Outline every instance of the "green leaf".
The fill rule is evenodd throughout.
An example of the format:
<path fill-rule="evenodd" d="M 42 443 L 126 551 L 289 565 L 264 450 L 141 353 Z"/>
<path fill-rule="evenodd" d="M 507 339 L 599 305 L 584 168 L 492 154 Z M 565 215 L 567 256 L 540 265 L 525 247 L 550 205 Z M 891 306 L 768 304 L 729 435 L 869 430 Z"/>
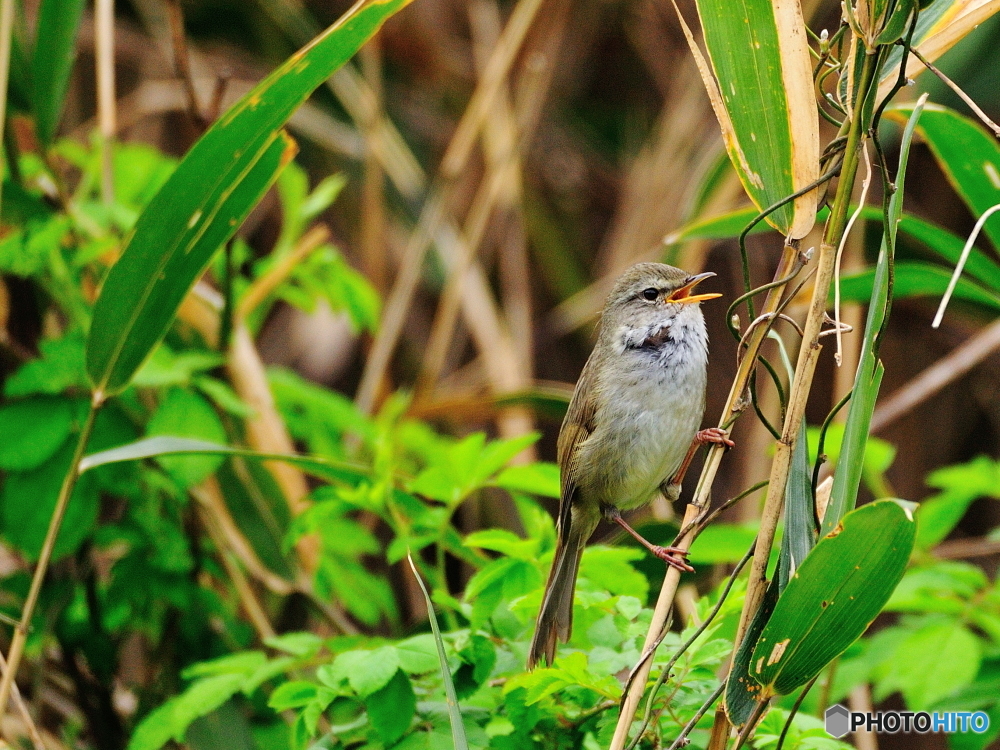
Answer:
<path fill-rule="evenodd" d="M 174 354 L 164 343 L 154 349 L 151 355 L 135 375 L 133 382 L 136 386 L 145 387 L 183 386 L 188 385 L 195 374 L 216 368 L 224 364 L 224 358 L 216 352 L 204 351 L 186 351 Z"/>
<path fill-rule="evenodd" d="M 211 142 L 212 151 L 198 148 L 228 118 L 223 118 L 197 143 L 137 221 L 136 228 L 119 260 L 108 273 L 96 304 L 87 345 L 87 372 L 95 391 L 103 396 L 115 394 L 125 387 L 166 332 L 184 296 L 206 268 L 213 254 L 236 230 L 295 152 L 294 142 L 283 132 L 271 136 L 263 142 L 236 143 L 231 137 L 220 143 Z M 197 166 L 199 178 L 191 174 L 192 164 Z"/>
<path fill-rule="evenodd" d="M 792 459 L 786 484 L 786 499 L 784 511 L 785 525 L 782 540 L 779 574 L 779 593 L 784 590 L 789 578 L 807 556 L 815 543 L 814 518 L 814 502 L 811 483 L 812 473 L 809 458 L 807 427 L 803 419 L 799 437 L 795 444 Z"/>
<path fill-rule="evenodd" d="M 19 397 L 37 394 L 58 394 L 72 387 L 85 386 L 87 381 L 84 366 L 84 343 L 78 335 L 69 333 L 60 339 L 45 339 L 40 344 L 41 358 L 29 361 L 20 368 L 4 384 L 4 393 L 10 397 Z"/>
<path fill-rule="evenodd" d="M 294 656 L 305 657 L 315 655 L 322 647 L 323 639 L 313 633 L 305 632 L 294 632 L 266 638 L 264 643 L 269 647 Z"/>
<path fill-rule="evenodd" d="M 439 665 L 435 641 L 433 634 L 425 633 L 404 640 L 396 644 L 400 666 L 407 674 L 423 674 L 437 669 Z"/>
<path fill-rule="evenodd" d="M 81 473 L 103 465 L 175 454 L 214 454 L 236 456 L 260 460 L 281 460 L 300 467 L 306 472 L 327 480 L 344 481 L 353 484 L 369 476 L 369 469 L 363 466 L 328 460 L 320 457 L 265 453 L 231 447 L 201 440 L 175 437 L 154 437 L 137 441 L 133 443 L 86 456 L 80 463 Z"/>
<path fill-rule="evenodd" d="M 171 739 L 178 742 L 182 741 L 187 728 L 195 719 L 210 714 L 239 691 L 244 679 L 243 674 L 223 674 L 196 681 L 185 692 L 169 701 L 146 717 L 133 734 L 128 746 L 128 750 L 158 750 Z"/>
<path fill-rule="evenodd" d="M 947 287 L 952 274 L 941 266 L 917 261 L 907 261 L 896 263 L 894 276 L 893 297 L 899 299 L 932 296 L 941 296 Z M 992 311 L 1000 311 L 1000 295 L 974 281 L 960 277 L 954 291 L 955 298 L 983 306 Z M 841 278 L 841 298 L 846 301 L 867 302 L 872 292 L 876 272 L 872 269 Z"/>
<path fill-rule="evenodd" d="M 32 56 L 32 98 L 35 117 L 36 133 L 43 146 L 47 147 L 51 144 L 57 130 L 65 102 L 69 79 L 76 53 L 76 39 L 85 6 L 85 0 L 42 0 L 38 9 L 38 18 L 34 52 Z"/>
<path fill-rule="evenodd" d="M 920 121 L 918 129 L 950 183 L 963 199 L 974 216 L 978 217 L 992 206 L 1000 202 L 1000 146 L 993 135 L 989 133 L 976 121 L 940 105 L 928 104 Z M 984 231 L 994 246 L 1000 250 L 1000 216 L 993 216 L 984 224 Z M 902 116 L 907 116 L 914 108 L 906 105 L 893 108 Z"/>
<path fill-rule="evenodd" d="M 188 667 L 181 673 L 185 680 L 222 674 L 236 674 L 249 675 L 261 667 L 267 661 L 264 653 L 260 651 L 247 651 L 228 655 L 208 661 L 196 663 Z"/>
<path fill-rule="evenodd" d="M 8 436 L 0 442 L 0 469 L 11 471 L 22 471 L 35 468 L 51 458 L 70 434 L 74 416 L 71 402 L 63 398 L 47 397 L 35 397 L 3 405 L 0 409 L 0 435 Z"/>
<path fill-rule="evenodd" d="M 683 227 L 665 238 L 664 243 L 668 245 L 695 240 L 718 240 L 735 238 L 739 236 L 745 228 L 760 212 L 755 206 L 747 208 L 738 209 L 706 218 L 701 218 Z M 773 227 L 762 221 L 757 223 L 749 233 L 750 235 L 773 231 Z"/>
<path fill-rule="evenodd" d="M 408 729 L 415 715 L 416 697 L 409 679 L 402 670 L 397 669 L 391 679 L 382 688 L 368 696 L 364 702 L 371 723 L 383 741 L 389 746 L 400 738 Z"/>
<path fill-rule="evenodd" d="M 169 326 L 182 299 L 218 249 L 233 234 L 294 152 L 294 142 L 280 129 L 299 105 L 370 38 L 388 17 L 406 5 L 407 0 L 359 3 L 330 27 L 285 62 L 213 124 L 189 152 L 140 217 L 127 247 L 108 275 L 94 310 L 87 352 L 87 371 L 96 391 L 109 395 L 124 387 Z"/>
<path fill-rule="evenodd" d="M 639 559 L 645 555 L 645 551 L 632 548 L 600 546 L 592 546 L 585 549 L 581 559 L 579 576 L 585 579 L 592 585 L 616 595 L 633 596 L 645 602 L 648 592 L 649 580 L 631 565 L 631 561 Z"/>
<path fill-rule="evenodd" d="M 282 711 L 290 709 L 299 708 L 308 704 L 316 697 L 318 689 L 316 684 L 304 681 L 291 681 L 283 684 L 273 691 L 268 701 L 268 706 L 276 711 Z"/>
<path fill-rule="evenodd" d="M 723 113 L 718 112 L 727 150 L 746 192 L 758 208 L 766 208 L 815 180 L 818 155 L 818 118 L 813 100 L 811 66 L 802 18 L 797 5 L 773 3 L 769 0 L 744 0 L 735 6 L 727 0 L 696 0 L 705 42 L 717 83 Z M 778 208 L 765 220 L 784 234 L 802 237 L 812 226 L 815 215 L 815 199 L 801 199 Z"/>
<path fill-rule="evenodd" d="M 734 563 L 743 558 L 747 550 L 756 537 L 759 525 L 755 523 L 744 525 L 716 523 L 708 526 L 701 532 L 692 544 L 688 557 L 692 562 L 701 564 Z"/>
<path fill-rule="evenodd" d="M 558 465 L 546 462 L 538 462 L 530 464 L 505 468 L 494 480 L 494 485 L 510 491 L 522 492 L 545 497 L 558 498 L 560 494 L 560 482 Z"/>
<path fill-rule="evenodd" d="M 373 651 L 365 652 L 364 656 L 356 663 L 348 676 L 350 685 L 361 698 L 365 698 L 386 686 L 393 677 L 400 666 L 399 655 L 394 646 L 385 646 Z"/>
<path fill-rule="evenodd" d="M 778 596 L 778 583 L 773 578 L 765 590 L 763 600 L 749 623 L 742 641 L 736 650 L 732 667 L 727 678 L 725 693 L 725 709 L 730 722 L 737 727 L 741 727 L 749 721 L 762 697 L 760 684 L 751 676 L 754 649 L 777 604 Z"/>
<path fill-rule="evenodd" d="M 785 695 L 807 682 L 862 634 L 884 606 L 902 576 L 913 547 L 915 526 L 911 513 L 896 500 L 883 500 L 863 506 L 845 515 L 839 527 L 820 540 L 796 572 L 780 597 L 774 611 L 754 649 L 750 673 L 765 689 L 764 697 L 775 694 Z"/>
<path fill-rule="evenodd" d="M 880 684 L 880 690 L 898 689 L 902 692 L 908 708 L 915 711 L 930 710 L 939 701 L 971 683 L 978 672 L 982 656 L 981 641 L 959 621 L 950 619 L 943 621 L 935 621 L 911 634 L 897 648 L 891 661 L 889 674 Z"/>
<path fill-rule="evenodd" d="M 31 471 L 11 473 L 5 479 L 0 497 L 0 520 L 5 538 L 19 549 L 30 560 L 36 560 L 41 549 L 63 480 L 70 468 L 75 446 L 73 440 L 68 440 L 50 459 Z M 93 529 L 98 515 L 99 497 L 92 477 L 80 477 L 68 504 L 52 556 L 53 562 L 75 552 Z"/>
<path fill-rule="evenodd" d="M 175 387 L 169 391 L 147 424 L 147 436 L 165 435 L 201 439 L 210 442 L 218 442 L 226 440 L 225 430 L 215 412 L 205 399 L 193 392 Z M 215 472 L 223 460 L 222 456 L 212 455 L 158 457 L 157 462 L 184 488 L 196 485 Z"/>
<path fill-rule="evenodd" d="M 492 550 L 516 559 L 528 561 L 533 560 L 537 557 L 538 547 L 537 540 L 520 538 L 512 532 L 502 529 L 486 529 L 481 531 L 471 533 L 465 537 L 464 544 L 469 547 Z"/>

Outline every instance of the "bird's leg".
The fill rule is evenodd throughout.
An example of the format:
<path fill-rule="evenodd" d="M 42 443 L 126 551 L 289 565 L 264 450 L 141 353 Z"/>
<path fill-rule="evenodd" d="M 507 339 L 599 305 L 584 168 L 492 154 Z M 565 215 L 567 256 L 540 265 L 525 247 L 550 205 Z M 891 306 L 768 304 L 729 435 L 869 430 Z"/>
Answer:
<path fill-rule="evenodd" d="M 697 432 L 680 467 L 674 475 L 663 487 L 677 487 L 676 495 L 679 495 L 679 489 L 685 475 L 699 447 L 706 444 L 720 444 L 730 448 L 735 447 L 735 443 L 729 439 L 727 431 L 720 428 L 708 428 Z M 669 490 L 666 495 L 671 500 Z"/>
<path fill-rule="evenodd" d="M 671 566 L 683 572 L 694 572 L 694 568 L 689 565 L 684 558 L 686 551 L 675 547 L 664 547 L 653 544 L 647 540 L 628 524 L 622 517 L 618 508 L 613 506 L 602 506 L 603 515 L 608 520 L 617 524 L 632 536 L 655 556 Z"/>

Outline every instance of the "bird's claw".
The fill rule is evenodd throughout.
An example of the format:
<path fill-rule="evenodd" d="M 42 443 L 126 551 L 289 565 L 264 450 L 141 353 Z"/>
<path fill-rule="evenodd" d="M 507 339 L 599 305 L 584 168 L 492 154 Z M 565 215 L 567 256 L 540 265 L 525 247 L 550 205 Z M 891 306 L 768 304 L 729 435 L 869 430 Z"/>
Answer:
<path fill-rule="evenodd" d="M 665 547 L 653 545 L 650 550 L 654 556 L 671 566 L 683 572 L 693 572 L 696 570 L 684 559 L 688 551 L 674 547 Z"/>
<path fill-rule="evenodd" d="M 695 436 L 695 441 L 699 444 L 719 444 L 729 448 L 735 447 L 735 443 L 728 437 L 729 433 L 725 430 L 720 428 L 707 428 L 697 432 Z"/>

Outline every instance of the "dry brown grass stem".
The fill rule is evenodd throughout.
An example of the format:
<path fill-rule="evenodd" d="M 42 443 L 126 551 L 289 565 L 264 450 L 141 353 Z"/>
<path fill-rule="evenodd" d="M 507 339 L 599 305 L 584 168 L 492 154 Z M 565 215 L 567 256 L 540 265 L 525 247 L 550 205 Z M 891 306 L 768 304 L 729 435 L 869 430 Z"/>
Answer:
<path fill-rule="evenodd" d="M 314 226 L 299 239 L 290 252 L 280 259 L 263 275 L 254 281 L 242 296 L 236 310 L 236 321 L 245 320 L 249 314 L 267 299 L 289 276 L 295 269 L 297 265 L 303 261 L 314 251 L 326 243 L 330 237 L 329 230 L 325 225 L 319 224 Z"/>
<path fill-rule="evenodd" d="M 220 487 L 214 476 L 189 491 L 198 502 L 205 516 L 210 522 L 209 528 L 220 551 L 231 551 L 252 575 L 274 593 L 284 596 L 291 594 L 295 590 L 291 583 L 273 572 L 264 565 L 230 514 Z"/>
<path fill-rule="evenodd" d="M 245 325 L 237 324 L 234 329 L 226 366 L 230 382 L 239 397 L 251 407 L 253 415 L 245 420 L 248 445 L 255 450 L 267 453 L 295 453 L 295 446 L 277 409 L 270 391 L 265 367 Z M 210 345 L 217 344 L 222 301 L 217 292 L 199 283 L 182 303 L 178 313 L 179 319 L 196 329 Z M 290 464 L 276 461 L 263 463 L 279 486 L 293 516 L 298 515 L 308 507 L 308 484 L 303 473 Z M 319 541 L 314 534 L 300 539 L 296 546 L 300 572 L 296 577 L 295 588 L 312 597 L 309 581 L 315 571 L 319 555 Z M 314 600 L 330 620 L 346 634 L 357 630 L 337 603 Z"/>
<path fill-rule="evenodd" d="M 25 729 L 32 744 L 36 750 L 45 750 L 46 746 L 15 681 L 11 686 L 11 697 L 24 723 Z M 0 672 L 6 672 L 7 662 L 0 652 Z"/>
<path fill-rule="evenodd" d="M 360 219 L 360 235 L 359 240 L 362 269 L 368 279 L 379 293 L 386 291 L 388 284 L 387 247 L 386 239 L 385 172 L 373 150 L 367 149 L 364 158 L 361 191 L 362 212 Z M 377 137 L 375 130 L 383 120 L 382 61 L 380 37 L 376 35 L 362 49 L 359 54 L 365 80 L 374 94 L 374 116 L 366 122 L 365 139 L 370 142 Z"/>
<path fill-rule="evenodd" d="M 872 433 L 879 432 L 951 383 L 960 378 L 1000 348 L 1000 319 L 984 328 L 919 374 L 884 400 L 874 412 L 870 428 Z"/>
<path fill-rule="evenodd" d="M 711 118 L 694 63 L 685 57 L 662 109 L 654 136 L 633 161 L 623 186 L 616 213 L 599 254 L 601 275 L 596 281 L 558 305 L 551 315 L 551 322 L 560 333 L 567 333 L 583 326 L 598 314 L 609 291 L 623 270 L 636 262 L 661 259 L 666 251 L 662 240 L 667 233 L 676 229 L 684 222 L 702 175 L 713 165 L 721 150 L 721 140 L 715 136 L 708 138 L 704 135 Z M 690 243 L 682 254 L 682 267 L 695 273 L 703 268 L 710 245 L 704 242 Z M 725 188 L 712 206 L 713 210 L 724 211 L 742 194 L 739 189 Z"/>
<path fill-rule="evenodd" d="M 220 514 L 220 505 L 224 507 L 224 501 L 219 485 L 213 476 L 201 485 L 191 489 L 191 493 L 199 502 L 199 516 L 218 550 L 218 555 L 236 591 L 239 601 L 261 640 L 274 636 L 275 632 L 265 611 L 242 569 L 233 558 L 238 556 L 246 564 L 244 557 L 235 551 L 235 544 L 242 544 L 244 553 L 249 552 L 249 556 L 256 560 L 256 556 L 225 510 Z M 283 593 L 291 593 L 291 587 L 285 582 L 287 590 Z M 264 572 L 263 566 L 257 561 L 261 569 L 258 573 Z"/>
<path fill-rule="evenodd" d="M 410 236 L 397 277 L 387 300 L 379 330 L 368 357 L 356 397 L 357 406 L 364 412 L 371 412 L 405 322 L 419 280 L 425 254 L 434 238 L 444 261 L 451 268 L 464 251 L 454 252 L 455 245 L 463 242 L 459 232 L 447 219 L 454 178 L 465 168 L 472 145 L 464 146 L 459 140 L 477 136 L 483 122 L 484 108 L 492 107 L 542 0 L 519 0 L 495 48 L 451 141 L 440 169 L 440 177 L 430 188 L 416 227 Z M 503 332 L 502 324 L 494 324 L 495 314 L 492 294 L 479 265 L 469 261 L 468 284 L 462 283 L 462 307 L 470 328 L 478 326 L 485 337 L 480 339 L 482 354 L 491 358 L 495 366 L 487 368 L 502 381 L 494 379 L 492 383 L 505 388 L 507 366 L 489 352 L 503 349 Z M 486 312 L 488 319 L 469 319 L 480 312 Z"/>
<path fill-rule="evenodd" d="M 519 0 L 487 63 L 484 67 L 477 86 L 456 129 L 442 160 L 441 173 L 446 179 L 455 179 L 465 167 L 488 112 L 492 111 L 513 63 L 544 0 Z"/>
<path fill-rule="evenodd" d="M 112 149 L 117 127 L 115 79 L 114 0 L 95 0 L 95 52 L 97 72 L 97 104 L 100 138 L 101 160 L 102 164 L 101 195 L 105 204 L 110 204 L 114 198 Z"/>
<path fill-rule="evenodd" d="M 10 69 L 10 60 L 15 12 L 15 0 L 1 0 L 0 5 L 0 141 L 2 141 L 6 122 L 7 93 Z"/>
<path fill-rule="evenodd" d="M 526 383 L 532 379 L 533 328 L 530 279 L 531 275 L 521 205 L 523 190 L 523 170 L 518 142 L 520 135 L 508 85 L 504 86 L 498 95 L 494 116 L 486 121 L 483 140 L 488 172 L 492 175 L 502 175 L 501 190 L 493 217 L 496 230 L 503 304 L 521 369 L 522 380 Z M 498 42 L 501 30 L 501 16 L 496 0 L 474 0 L 469 7 L 470 22 L 473 32 L 475 58 L 481 74 L 485 73 L 490 51 Z"/>
<path fill-rule="evenodd" d="M 171 30 L 174 69 L 183 86 L 187 100 L 189 113 L 192 120 L 200 130 L 204 130 L 207 124 L 202 112 L 192 77 L 189 59 L 183 13 L 179 0 L 167 0 L 166 6 Z"/>

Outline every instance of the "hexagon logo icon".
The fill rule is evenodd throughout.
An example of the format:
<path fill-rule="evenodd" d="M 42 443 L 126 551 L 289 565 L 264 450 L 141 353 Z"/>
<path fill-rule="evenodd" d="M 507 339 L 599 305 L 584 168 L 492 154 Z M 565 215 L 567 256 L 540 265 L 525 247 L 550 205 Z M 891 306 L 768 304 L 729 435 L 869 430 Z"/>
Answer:
<path fill-rule="evenodd" d="M 825 713 L 825 728 L 828 734 L 835 738 L 839 739 L 845 736 L 850 730 L 850 711 L 845 707 L 839 704 L 835 704 L 827 709 Z"/>

